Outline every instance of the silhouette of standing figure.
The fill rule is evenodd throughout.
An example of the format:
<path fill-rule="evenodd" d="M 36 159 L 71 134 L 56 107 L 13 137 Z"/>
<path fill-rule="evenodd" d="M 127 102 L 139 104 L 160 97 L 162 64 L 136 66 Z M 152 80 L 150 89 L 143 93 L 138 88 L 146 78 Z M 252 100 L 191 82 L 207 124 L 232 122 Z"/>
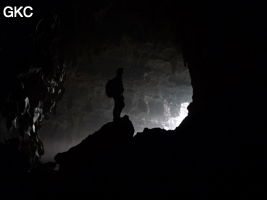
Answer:
<path fill-rule="evenodd" d="M 123 94 L 124 90 L 122 81 L 123 69 L 124 68 L 118 68 L 116 72 L 116 74 L 115 78 L 112 79 L 107 82 L 106 87 L 106 92 L 107 96 L 114 99 L 113 117 L 113 121 L 116 121 L 120 119 L 120 115 L 122 111 L 125 106 Z"/>

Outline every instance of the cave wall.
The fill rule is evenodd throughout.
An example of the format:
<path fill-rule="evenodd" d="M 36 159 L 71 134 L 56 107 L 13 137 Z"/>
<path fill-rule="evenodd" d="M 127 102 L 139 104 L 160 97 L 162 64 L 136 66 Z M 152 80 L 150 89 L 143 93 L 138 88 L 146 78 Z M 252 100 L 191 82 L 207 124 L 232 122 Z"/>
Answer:
<path fill-rule="evenodd" d="M 186 58 L 190 72 L 194 94 L 193 99 L 195 103 L 196 110 L 202 110 L 208 108 L 210 111 L 214 106 L 218 107 L 214 111 L 219 112 L 226 121 L 229 119 L 234 120 L 241 125 L 243 120 L 249 124 L 249 120 L 253 120 L 248 116 L 261 116 L 258 109 L 246 109 L 246 106 L 252 103 L 256 99 L 264 105 L 263 91 L 265 87 L 264 82 L 267 80 L 263 77 L 265 61 L 264 56 L 264 47 L 266 43 L 264 36 L 266 32 L 266 27 L 263 22 L 265 18 L 264 13 L 259 5 L 227 3 L 217 5 L 200 3 L 194 6 L 185 5 L 186 9 L 184 10 L 187 15 L 184 20 L 184 54 Z"/>

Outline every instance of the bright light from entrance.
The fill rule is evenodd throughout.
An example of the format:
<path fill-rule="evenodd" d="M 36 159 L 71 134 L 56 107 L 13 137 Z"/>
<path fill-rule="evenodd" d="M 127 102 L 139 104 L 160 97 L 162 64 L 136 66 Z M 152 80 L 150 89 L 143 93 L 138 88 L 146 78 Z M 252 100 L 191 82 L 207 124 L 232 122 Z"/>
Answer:
<path fill-rule="evenodd" d="M 171 117 L 170 114 L 170 108 L 166 106 L 165 107 L 165 112 L 167 116 L 169 116 L 168 120 L 162 124 L 164 129 L 169 130 L 173 130 L 181 124 L 181 123 L 188 114 L 188 112 L 187 108 L 189 104 L 189 102 L 183 102 L 185 103 L 181 103 L 179 114 L 177 117 Z"/>

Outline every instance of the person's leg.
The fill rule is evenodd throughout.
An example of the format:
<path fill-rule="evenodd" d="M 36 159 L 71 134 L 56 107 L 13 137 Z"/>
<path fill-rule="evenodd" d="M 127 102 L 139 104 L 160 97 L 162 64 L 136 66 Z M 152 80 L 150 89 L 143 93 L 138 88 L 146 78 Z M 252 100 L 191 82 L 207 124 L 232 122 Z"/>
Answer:
<path fill-rule="evenodd" d="M 120 115 L 122 111 L 125 106 L 124 97 L 122 94 L 120 97 L 119 105 L 120 109 L 119 115 Z"/>
<path fill-rule="evenodd" d="M 120 119 L 120 115 L 122 111 L 125 106 L 124 99 L 124 98 L 122 95 L 116 98 L 114 98 L 114 105 L 113 116 L 113 120 L 115 121 Z"/>
<path fill-rule="evenodd" d="M 118 98 L 114 97 L 114 99 L 113 97 L 114 101 L 113 116 L 113 121 L 117 121 L 120 117 L 119 108 Z"/>
<path fill-rule="evenodd" d="M 122 95 L 118 98 L 118 104 L 117 102 L 118 106 L 117 104 L 118 108 L 118 117 L 120 118 L 121 113 L 124 107 L 125 107 L 124 98 Z"/>

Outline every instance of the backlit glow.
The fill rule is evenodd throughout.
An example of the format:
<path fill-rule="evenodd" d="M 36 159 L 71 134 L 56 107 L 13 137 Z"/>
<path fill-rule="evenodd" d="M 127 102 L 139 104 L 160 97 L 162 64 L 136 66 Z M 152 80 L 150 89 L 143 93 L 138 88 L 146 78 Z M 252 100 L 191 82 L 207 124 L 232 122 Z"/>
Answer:
<path fill-rule="evenodd" d="M 188 114 L 188 112 L 187 108 L 189 104 L 189 102 L 183 102 L 185 103 L 181 103 L 179 114 L 177 117 L 171 117 L 170 112 L 170 108 L 167 106 L 166 105 L 164 109 L 165 111 L 165 115 L 168 116 L 168 120 L 162 124 L 163 128 L 167 130 L 173 130 L 181 124 L 181 123 Z"/>

